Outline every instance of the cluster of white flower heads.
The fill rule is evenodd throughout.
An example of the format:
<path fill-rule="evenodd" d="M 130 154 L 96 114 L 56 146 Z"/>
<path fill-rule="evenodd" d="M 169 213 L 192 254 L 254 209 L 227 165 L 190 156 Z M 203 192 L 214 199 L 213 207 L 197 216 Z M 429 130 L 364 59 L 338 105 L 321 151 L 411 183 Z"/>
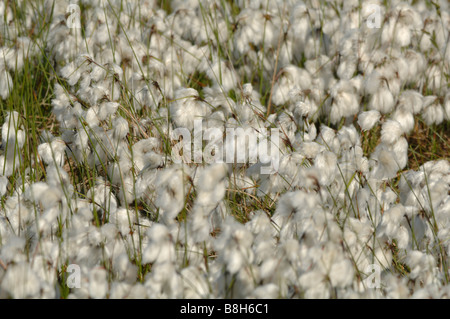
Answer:
<path fill-rule="evenodd" d="M 52 115 L 57 123 L 55 131 L 42 131 L 40 142 L 31 161 L 46 173 L 42 180 L 35 180 L 33 169 L 22 170 L 27 134 L 18 112 L 7 113 L 1 130 L 0 181 L 0 298 L 60 298 L 67 290 L 70 298 L 450 298 L 450 164 L 448 159 L 427 162 L 414 171 L 408 164 L 408 135 L 413 132 L 419 119 L 429 126 L 447 125 L 450 118 L 450 45 L 450 8 L 447 1 L 391 1 L 386 8 L 381 1 L 261 1 L 175 0 L 165 9 L 158 7 L 157 1 L 80 0 L 80 12 L 68 10 L 68 0 L 47 0 L 25 12 L 24 30 L 44 28 L 44 22 L 35 20 L 45 15 L 48 32 L 31 39 L 15 29 L 11 2 L 0 2 L 1 37 L 7 39 L 0 48 L 0 98 L 7 99 L 13 89 L 13 74 L 21 72 L 25 59 L 45 59 L 50 61 L 56 79 L 53 84 Z M 242 128 L 255 135 L 276 127 L 280 132 L 278 171 L 272 174 L 261 174 L 262 163 L 204 163 L 183 152 L 182 163 L 175 161 L 173 131 L 185 127 L 195 138 L 208 139 L 217 151 L 228 128 Z M 370 154 L 365 153 L 362 142 L 379 126 L 380 142 Z M 374 13 L 368 5 L 378 5 L 381 23 L 377 28 L 370 23 Z M 378 286 L 373 287 L 372 269 L 379 269 Z M 80 16 L 81 29 L 67 23 Z M 69 265 L 78 265 L 79 272 L 68 272 Z M 74 275 L 79 285 L 68 287 Z M 195 129 L 200 120 L 201 132 Z"/>

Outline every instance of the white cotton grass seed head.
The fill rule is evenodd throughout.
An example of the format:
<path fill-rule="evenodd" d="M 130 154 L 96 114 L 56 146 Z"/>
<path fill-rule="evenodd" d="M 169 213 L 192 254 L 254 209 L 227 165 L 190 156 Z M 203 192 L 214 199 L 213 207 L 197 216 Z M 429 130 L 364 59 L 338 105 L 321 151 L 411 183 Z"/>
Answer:
<path fill-rule="evenodd" d="M 394 97 L 391 91 L 386 87 L 382 87 L 372 96 L 369 102 L 369 108 L 377 110 L 384 114 L 388 113 L 392 111 L 394 107 Z"/>
<path fill-rule="evenodd" d="M 133 231 L 134 226 L 136 222 L 136 215 L 132 212 L 124 208 L 120 208 L 110 213 L 109 218 L 109 222 L 115 225 L 120 233 L 124 235 L 125 235 Z"/>
<path fill-rule="evenodd" d="M 20 122 L 20 116 L 18 112 L 14 111 L 8 111 L 1 131 L 2 137 L 2 147 L 7 148 L 12 151 L 10 154 L 11 156 L 14 152 L 13 151 L 17 146 L 20 150 L 22 148 L 25 142 L 25 133 L 22 129 L 23 127 Z"/>
<path fill-rule="evenodd" d="M 422 252 L 417 250 L 409 251 L 405 261 L 408 266 L 410 267 L 411 271 L 409 275 L 411 279 L 416 280 L 420 280 L 424 282 L 428 282 L 432 280 L 435 270 L 436 265 L 436 261 L 433 256 Z"/>
<path fill-rule="evenodd" d="M 354 125 L 348 125 L 344 126 L 338 131 L 337 136 L 339 141 L 341 145 L 341 148 L 345 150 L 355 146 L 360 145 L 361 141 L 360 142 L 360 137 Z"/>
<path fill-rule="evenodd" d="M 404 133 L 401 124 L 395 120 L 390 120 L 390 119 L 383 123 L 381 131 L 381 141 L 384 143 L 389 144 L 387 145 L 393 144 L 398 141 L 402 134 Z"/>
<path fill-rule="evenodd" d="M 105 269 L 97 267 L 97 268 L 92 269 L 89 273 L 89 284 L 88 289 L 90 297 L 96 299 L 103 299 L 106 297 L 108 290 L 108 275 Z"/>
<path fill-rule="evenodd" d="M 54 164 L 62 167 L 64 165 L 66 145 L 64 141 L 60 138 L 56 138 L 49 143 L 43 143 L 38 146 L 38 152 L 41 158 L 47 166 L 48 165 Z"/>
<path fill-rule="evenodd" d="M 397 108 L 393 113 L 391 117 L 391 118 L 399 123 L 402 128 L 403 133 L 407 134 L 411 133 L 414 128 L 415 124 L 414 116 L 411 111 L 407 111 L 401 108 Z"/>
<path fill-rule="evenodd" d="M 204 170 L 201 174 L 198 181 L 198 189 L 202 191 L 210 191 L 214 189 L 219 183 L 223 182 L 225 177 L 227 176 L 228 170 L 228 165 L 224 163 L 217 163 L 211 165 Z"/>
<path fill-rule="evenodd" d="M 396 176 L 399 166 L 395 158 L 395 154 L 384 146 L 381 143 L 376 149 L 372 156 L 376 163 L 371 173 L 374 178 L 379 180 L 383 180 L 392 178 Z"/>
<path fill-rule="evenodd" d="M 243 90 L 242 90 L 244 97 L 251 97 L 253 93 L 253 87 L 251 83 L 245 83 L 243 86 Z"/>
<path fill-rule="evenodd" d="M 314 166 L 323 173 L 320 176 L 319 182 L 321 185 L 328 186 L 331 184 L 336 176 L 337 168 L 337 157 L 334 153 L 328 151 L 318 154 L 315 159 Z"/>
<path fill-rule="evenodd" d="M 289 92 L 293 89 L 297 88 L 305 90 L 310 88 L 311 84 L 311 78 L 309 74 L 306 70 L 300 68 L 294 65 L 288 65 L 281 70 L 280 76 L 274 86 L 273 91 L 272 99 L 273 103 L 277 105 L 281 105 L 288 102 L 290 96 Z"/>
<path fill-rule="evenodd" d="M 167 169 L 158 172 L 158 175 L 156 181 L 156 196 L 155 205 L 160 208 L 160 215 L 162 219 L 166 224 L 170 224 L 174 222 L 174 219 L 183 208 L 185 197 L 185 191 L 184 186 L 185 182 L 184 177 L 184 172 L 180 169 Z"/>
<path fill-rule="evenodd" d="M 442 123 L 444 119 L 444 111 L 440 103 L 439 102 L 439 98 L 436 96 L 425 96 L 423 102 L 423 106 L 422 117 L 427 125 L 430 126 L 434 124 L 438 125 Z"/>
<path fill-rule="evenodd" d="M 117 117 L 119 118 L 114 119 L 113 123 L 114 131 L 114 137 L 118 140 L 125 138 L 126 136 L 129 132 L 129 126 L 127 120 L 122 117 Z"/>
<path fill-rule="evenodd" d="M 204 298 L 210 295 L 209 288 L 207 280 L 203 274 L 203 270 L 199 267 L 193 266 L 188 266 L 181 271 L 181 277 L 183 278 L 184 290 L 184 298 Z"/>
<path fill-rule="evenodd" d="M 401 169 L 405 168 L 408 162 L 408 148 L 409 146 L 407 141 L 406 138 L 402 137 L 392 145 L 391 144 L 391 149 L 393 152 L 395 156 L 395 160 L 396 160 L 399 167 Z"/>
<path fill-rule="evenodd" d="M 235 274 L 241 270 L 244 266 L 249 265 L 253 261 L 254 255 L 251 249 L 251 246 L 253 242 L 253 234 L 243 225 L 237 222 L 235 219 L 228 216 L 223 224 L 223 230 L 219 236 L 214 242 L 215 249 L 220 252 L 220 259 L 225 264 L 227 269 L 231 274 Z"/>
<path fill-rule="evenodd" d="M 79 80 L 82 74 L 83 69 L 77 66 L 74 62 L 70 62 L 60 70 L 62 76 L 66 79 L 68 84 L 72 86 L 74 86 Z"/>
<path fill-rule="evenodd" d="M 412 113 L 415 114 L 419 113 L 422 109 L 423 105 L 423 97 L 421 93 L 420 95 L 420 92 L 413 90 L 404 90 L 400 95 L 398 101 L 398 108 Z"/>
<path fill-rule="evenodd" d="M 0 176 L 0 196 L 4 196 L 6 194 L 7 190 L 7 189 L 9 182 L 8 178 L 5 176 Z"/>
<path fill-rule="evenodd" d="M 0 251 L 2 261 L 7 264 L 12 263 L 18 263 L 26 261 L 26 257 L 24 253 L 24 249 L 26 243 L 24 238 L 16 236 L 9 236 L 8 242 L 4 244 Z"/>
<path fill-rule="evenodd" d="M 364 132 L 372 129 L 379 120 L 381 116 L 380 112 L 376 110 L 372 110 L 364 112 L 363 112 L 358 115 L 358 124 Z"/>
<path fill-rule="evenodd" d="M 444 104 L 444 115 L 446 120 L 449 121 L 450 121 L 450 92 L 448 92 L 445 97 Z M 450 51 L 449 49 L 448 51 Z"/>
<path fill-rule="evenodd" d="M 320 129 L 320 131 L 316 140 L 317 143 L 324 145 L 329 149 L 336 154 L 340 153 L 339 152 L 340 146 L 339 140 L 336 136 L 336 131 L 331 128 L 323 124 L 321 124 Z"/>
<path fill-rule="evenodd" d="M 421 52 L 414 50 L 407 50 L 404 55 L 406 61 L 408 65 L 408 71 L 407 82 L 411 83 L 415 83 L 422 76 L 426 66 L 426 61 L 424 56 Z"/>
<path fill-rule="evenodd" d="M 172 236 L 169 228 L 162 224 L 155 223 L 147 230 L 148 242 L 149 240 L 147 247 L 144 252 L 141 260 L 145 263 L 157 263 L 162 264 L 171 263 L 175 258 L 175 252 L 172 240 Z"/>
<path fill-rule="evenodd" d="M 38 298 L 40 293 L 41 283 L 40 279 L 32 269 L 30 264 L 27 262 L 23 262 L 16 264 L 11 264 L 8 268 L 0 284 L 0 295 L 3 298 L 12 298 L 17 299 L 34 298 Z"/>
<path fill-rule="evenodd" d="M 215 61 L 210 68 L 207 69 L 206 73 L 209 78 L 213 81 L 214 85 L 223 90 L 227 92 L 236 87 L 238 82 L 238 78 L 237 75 L 233 69 L 229 67 L 228 63 L 222 61 L 220 62 Z"/>
<path fill-rule="evenodd" d="M 182 128 L 186 128 L 190 130 L 194 129 L 194 120 L 202 120 L 205 116 L 209 114 L 209 108 L 204 102 L 200 101 L 198 91 L 194 89 L 190 88 L 180 88 L 175 92 L 175 96 L 174 100 L 170 104 L 170 112 L 176 126 Z"/>
<path fill-rule="evenodd" d="M 354 90 L 349 81 L 341 80 L 334 85 L 331 89 L 330 93 L 333 100 L 331 107 L 330 117 L 331 123 L 337 123 L 343 116 L 344 118 L 355 115 L 359 109 L 359 102 L 358 97 L 355 93 Z"/>
<path fill-rule="evenodd" d="M 318 108 L 314 100 L 308 97 L 305 98 L 300 100 L 295 103 L 294 108 L 294 113 L 300 117 L 313 118 L 318 112 Z"/>
<path fill-rule="evenodd" d="M 374 95 L 382 88 L 385 86 L 385 81 L 382 74 L 379 71 L 375 70 L 369 74 L 365 79 L 364 86 L 364 91 L 369 94 Z"/>
<path fill-rule="evenodd" d="M 326 149 L 326 146 L 318 144 L 319 143 L 313 142 L 303 142 L 299 150 L 299 153 L 303 156 L 307 158 L 312 159 L 316 157 L 322 150 Z"/>
<path fill-rule="evenodd" d="M 102 102 L 99 106 L 97 114 L 96 113 L 97 116 L 100 121 L 105 120 L 110 116 L 116 113 L 116 112 L 119 107 L 119 103 L 106 101 L 107 102 Z"/>
<path fill-rule="evenodd" d="M 7 99 L 11 92 L 13 88 L 13 79 L 11 75 L 7 70 L 3 69 L 0 68 L 0 96 L 3 100 Z"/>

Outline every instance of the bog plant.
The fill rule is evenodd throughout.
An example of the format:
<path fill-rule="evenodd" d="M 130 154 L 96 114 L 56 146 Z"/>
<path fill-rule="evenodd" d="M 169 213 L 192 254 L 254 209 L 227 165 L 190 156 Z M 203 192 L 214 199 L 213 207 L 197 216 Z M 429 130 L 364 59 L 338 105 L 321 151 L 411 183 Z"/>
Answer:
<path fill-rule="evenodd" d="M 15 0 L 0 3 L 0 101 L 1 113 L 0 196 L 0 298 L 442 298 L 450 296 L 450 152 L 450 115 L 449 64 L 450 8 L 447 1 L 227 1 L 223 0 L 193 1 L 110 0 L 98 1 Z"/>

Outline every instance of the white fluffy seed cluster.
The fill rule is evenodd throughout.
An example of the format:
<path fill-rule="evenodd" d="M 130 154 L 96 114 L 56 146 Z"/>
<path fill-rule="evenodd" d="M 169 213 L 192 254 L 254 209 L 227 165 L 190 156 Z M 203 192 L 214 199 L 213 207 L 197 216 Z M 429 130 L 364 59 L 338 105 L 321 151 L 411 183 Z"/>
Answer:
<path fill-rule="evenodd" d="M 1 128 L 2 148 L 0 159 L 0 297 L 5 298 L 313 298 L 450 298 L 450 162 L 446 159 L 428 162 L 413 171 L 408 166 L 408 137 L 420 117 L 427 125 L 448 125 L 450 118 L 450 92 L 448 83 L 450 62 L 450 10 L 448 2 L 391 1 L 388 9 L 378 0 L 382 24 L 374 29 L 369 22 L 374 17 L 367 1 L 234 1 L 170 1 L 170 8 L 159 8 L 156 1 L 81 1 L 81 11 L 67 11 L 69 1 L 46 0 L 32 8 L 26 5 L 24 29 L 40 29 L 39 17 L 48 17 L 49 32 L 33 40 L 16 30 L 11 2 L 0 2 L 1 37 L 8 39 L 0 49 L 0 97 L 5 100 L 14 89 L 13 74 L 22 72 L 25 59 L 47 58 L 53 64 L 57 79 L 53 86 L 52 112 L 58 128 L 52 132 L 43 131 L 33 160 L 45 170 L 45 177 L 36 181 L 33 169 L 21 170 L 27 135 L 17 111 L 8 112 Z M 183 153 L 184 163 L 174 163 L 171 135 L 176 128 L 186 128 L 195 135 L 195 120 L 202 122 L 203 134 L 212 127 L 225 134 L 227 128 L 241 128 L 256 132 L 278 127 L 281 135 L 279 169 L 275 174 L 261 174 L 262 163 L 190 163 L 191 154 Z M 364 154 L 362 141 L 376 127 L 381 127 L 380 142 L 371 154 Z M 379 269 L 379 286 L 372 287 L 372 269 Z M 80 17 L 82 29 L 70 28 L 69 19 Z M 79 284 L 63 294 L 74 275 Z M 69 273 L 69 265 L 78 265 L 79 272 Z"/>

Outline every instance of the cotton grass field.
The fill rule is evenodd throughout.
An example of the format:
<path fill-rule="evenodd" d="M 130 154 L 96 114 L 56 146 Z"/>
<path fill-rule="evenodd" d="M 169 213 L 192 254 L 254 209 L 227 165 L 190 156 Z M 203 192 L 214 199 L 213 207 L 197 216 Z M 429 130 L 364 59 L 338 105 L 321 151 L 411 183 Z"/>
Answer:
<path fill-rule="evenodd" d="M 42 0 L 30 1 L 8 0 L 0 2 L 0 117 L 2 142 L 0 149 L 0 298 L 347 298 L 450 298 L 450 44 L 450 6 L 448 1 L 354 1 L 190 0 L 186 1 L 118 0 Z"/>

